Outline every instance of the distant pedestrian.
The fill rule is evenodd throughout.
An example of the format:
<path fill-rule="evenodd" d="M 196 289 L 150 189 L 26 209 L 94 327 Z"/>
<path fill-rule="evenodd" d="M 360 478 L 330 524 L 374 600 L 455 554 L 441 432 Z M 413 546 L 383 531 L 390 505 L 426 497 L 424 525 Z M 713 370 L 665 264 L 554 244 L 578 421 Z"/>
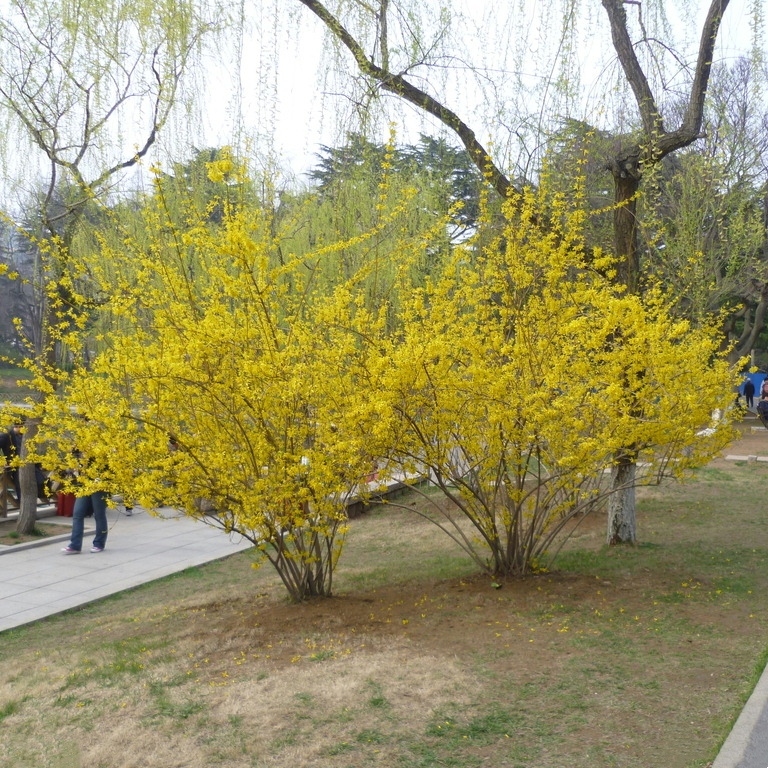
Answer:
<path fill-rule="evenodd" d="M 746 402 L 747 408 L 752 409 L 754 405 L 755 385 L 751 378 L 747 378 L 744 384 L 743 390 Z"/>
<path fill-rule="evenodd" d="M 9 432 L 4 431 L 0 433 L 0 461 L 3 465 L 2 473 L 4 481 L 6 481 L 8 487 L 12 486 L 18 503 L 19 494 L 18 483 L 18 475 L 16 469 L 12 463 L 15 457 L 15 452 L 10 434 Z"/>
<path fill-rule="evenodd" d="M 18 459 L 21 455 L 21 450 L 23 439 L 23 422 L 19 420 L 14 423 L 7 432 L 0 433 L 0 450 L 5 458 L 6 474 L 13 485 L 17 503 L 21 504 L 20 476 L 19 474 Z M 51 493 L 49 488 L 47 475 L 40 463 L 34 464 L 37 493 L 40 502 L 46 503 L 50 501 Z"/>
<path fill-rule="evenodd" d="M 98 491 L 90 494 L 76 497 L 72 514 L 72 532 L 69 544 L 61 550 L 65 554 L 77 554 L 81 552 L 84 532 L 84 525 L 85 517 L 93 516 L 96 528 L 96 532 L 90 549 L 91 553 L 99 553 L 104 550 L 108 533 L 108 526 L 106 513 L 107 505 L 107 493 Z"/>
<path fill-rule="evenodd" d="M 768 395 L 764 395 L 760 400 L 757 405 L 757 414 L 761 422 L 768 430 Z"/>
<path fill-rule="evenodd" d="M 768 375 L 767 377 L 763 379 L 761 386 L 760 392 L 760 396 L 761 398 L 767 395 L 768 395 Z"/>

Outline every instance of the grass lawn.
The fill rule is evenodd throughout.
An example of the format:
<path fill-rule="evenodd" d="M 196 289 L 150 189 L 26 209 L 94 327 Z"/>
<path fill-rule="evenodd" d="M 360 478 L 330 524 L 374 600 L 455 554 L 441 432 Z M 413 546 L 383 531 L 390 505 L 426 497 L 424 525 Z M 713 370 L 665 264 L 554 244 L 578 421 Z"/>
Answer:
<path fill-rule="evenodd" d="M 768 463 L 718 460 L 699 472 L 694 482 L 642 492 L 639 510 L 639 547 L 606 548 L 603 516 L 584 520 L 550 572 L 493 587 L 445 536 L 415 515 L 382 505 L 353 521 L 331 599 L 290 606 L 276 575 L 266 567 L 254 572 L 246 552 L 0 636 L 0 765 L 4 768 L 124 768 L 267 767 L 402 768 L 505 766 L 517 768 L 705 768 L 715 756 L 765 663 L 768 622 L 768 510 L 762 503 Z"/>
<path fill-rule="evenodd" d="M 22 368 L 17 367 L 0 361 L 0 400 L 12 400 L 22 398 L 33 393 L 29 389 L 24 386 L 24 381 L 29 380 L 31 376 L 30 372 Z"/>

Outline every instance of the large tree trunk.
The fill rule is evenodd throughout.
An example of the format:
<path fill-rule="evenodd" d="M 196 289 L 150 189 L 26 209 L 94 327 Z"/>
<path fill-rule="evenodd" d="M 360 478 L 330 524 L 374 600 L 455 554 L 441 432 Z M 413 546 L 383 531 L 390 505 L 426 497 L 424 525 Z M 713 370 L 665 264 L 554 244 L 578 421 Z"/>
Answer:
<path fill-rule="evenodd" d="M 636 542 L 636 499 L 635 494 L 636 462 L 634 456 L 626 454 L 619 456 L 611 471 L 611 486 L 616 491 L 609 496 L 608 509 L 608 517 L 607 540 L 610 545 Z"/>
<path fill-rule="evenodd" d="M 631 293 L 639 292 L 639 255 L 637 237 L 636 209 L 640 178 L 636 154 L 629 153 L 612 167 L 615 192 L 614 229 L 614 247 L 618 260 L 616 281 L 620 285 L 625 285 Z M 636 508 L 634 482 L 636 474 L 635 453 L 625 449 L 616 455 L 611 472 L 611 493 L 608 506 L 607 542 L 611 545 L 636 543 Z M 627 401 L 631 403 L 632 393 L 627 392 Z"/>
<path fill-rule="evenodd" d="M 620 167 L 613 169 L 616 207 L 614 211 L 614 249 L 618 260 L 616 278 L 618 284 L 626 286 L 629 293 L 636 294 L 639 290 L 640 261 L 637 240 L 637 222 L 636 218 L 637 198 L 640 182 L 640 176 L 636 161 L 622 162 Z"/>
<path fill-rule="evenodd" d="M 19 514 L 16 531 L 20 534 L 28 535 L 33 531 L 37 521 L 37 484 L 35 463 L 26 461 L 28 453 L 27 445 L 29 440 L 37 433 L 37 421 L 33 419 L 28 419 L 25 425 L 20 455 L 19 480 L 21 495 L 19 502 Z"/>

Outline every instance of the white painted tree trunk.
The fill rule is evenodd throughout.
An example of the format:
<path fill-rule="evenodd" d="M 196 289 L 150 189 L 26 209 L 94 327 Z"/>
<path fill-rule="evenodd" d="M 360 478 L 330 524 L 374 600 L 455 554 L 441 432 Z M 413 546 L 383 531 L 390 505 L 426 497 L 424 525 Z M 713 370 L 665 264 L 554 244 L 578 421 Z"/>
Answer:
<path fill-rule="evenodd" d="M 636 544 L 636 497 L 635 492 L 636 462 L 628 457 L 622 457 L 611 469 L 611 487 L 616 490 L 609 496 L 608 505 L 608 515 L 607 544 L 612 545 L 624 543 Z"/>

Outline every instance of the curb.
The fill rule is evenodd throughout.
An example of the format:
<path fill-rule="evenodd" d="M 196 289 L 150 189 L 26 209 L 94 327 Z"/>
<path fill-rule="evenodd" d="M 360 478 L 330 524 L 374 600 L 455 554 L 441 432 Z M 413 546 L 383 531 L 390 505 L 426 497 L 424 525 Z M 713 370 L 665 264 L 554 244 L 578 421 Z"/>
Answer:
<path fill-rule="evenodd" d="M 61 542 L 68 541 L 71 537 L 71 533 L 65 533 L 52 536 L 41 537 L 40 539 L 11 545 L 4 545 L 0 544 L 0 557 L 7 554 L 33 548 Z M 84 536 L 94 532 L 93 529 L 86 528 L 84 532 Z"/>
<path fill-rule="evenodd" d="M 71 533 L 63 533 L 16 544 L 6 545 L 0 544 L 0 556 L 11 553 L 65 541 L 71 537 Z M 56 524 L 55 518 L 57 517 L 54 506 L 50 506 L 39 508 L 37 517 L 38 522 L 44 520 L 51 520 L 52 524 Z M 13 516 L 0 518 L 2 521 L 13 520 Z M 94 531 L 86 527 L 84 536 Z M 71 518 L 62 518 L 65 520 L 71 521 Z"/>
<path fill-rule="evenodd" d="M 732 729 L 722 746 L 717 757 L 711 765 L 711 768 L 738 768 L 746 754 L 750 744 L 751 738 L 762 715 L 765 703 L 768 699 L 768 665 L 766 665 L 758 682 Z"/>

